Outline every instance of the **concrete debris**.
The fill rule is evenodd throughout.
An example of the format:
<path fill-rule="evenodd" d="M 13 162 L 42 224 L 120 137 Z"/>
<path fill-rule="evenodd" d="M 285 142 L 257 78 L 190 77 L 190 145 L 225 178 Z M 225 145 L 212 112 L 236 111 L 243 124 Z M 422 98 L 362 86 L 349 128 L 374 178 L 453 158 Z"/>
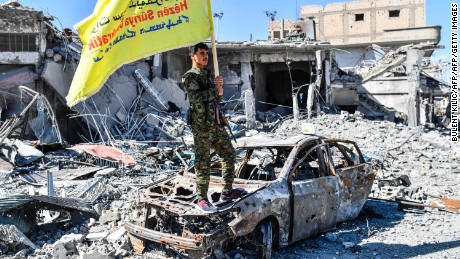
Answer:
<path fill-rule="evenodd" d="M 103 177 L 97 177 L 88 180 L 83 184 L 74 189 L 70 194 L 71 195 L 85 200 L 93 204 L 105 193 L 106 189 L 105 185 L 107 180 Z"/>
<path fill-rule="evenodd" d="M 121 168 L 125 165 L 129 165 L 136 164 L 135 160 L 132 156 L 126 155 L 123 152 L 116 148 L 112 147 L 97 145 L 80 144 L 71 147 L 68 149 L 79 151 L 83 151 L 94 156 L 94 157 L 119 163 Z"/>
<path fill-rule="evenodd" d="M 0 146 L 0 148 L 2 153 L 9 161 L 15 165 L 20 167 L 28 165 L 33 162 L 43 157 L 44 155 L 42 152 L 35 148 L 28 145 L 21 141 L 17 139 L 11 140 L 6 138 Z"/>
<path fill-rule="evenodd" d="M 99 220 L 102 224 L 104 224 L 108 222 L 116 221 L 120 220 L 120 214 L 117 212 L 109 210 L 110 211 L 103 212 Z"/>
<path fill-rule="evenodd" d="M 331 233 L 329 232 L 325 234 L 325 238 L 329 241 L 332 242 L 336 242 L 338 238 L 336 234 L 335 233 Z"/>
<path fill-rule="evenodd" d="M 38 79 L 39 76 L 29 67 L 23 67 L 2 69 L 2 73 L 0 75 L 0 89 L 5 90 L 18 87 L 20 86 L 29 84 L 34 82 L 34 80 Z"/>
<path fill-rule="evenodd" d="M 174 104 L 174 107 L 178 107 L 182 113 L 185 113 L 189 107 L 189 103 L 187 99 L 186 95 L 183 89 L 179 86 L 177 81 L 168 78 L 164 78 L 154 77 L 151 81 L 157 91 L 161 93 L 162 99 L 170 105 Z M 169 110 L 172 111 L 174 110 Z"/>
<path fill-rule="evenodd" d="M 154 85 L 149 81 L 147 77 L 142 71 L 143 70 L 135 70 L 135 74 L 137 78 L 142 85 L 145 89 L 160 107 L 163 111 L 167 111 L 170 107 L 169 106 L 164 100 L 161 96 L 161 95 L 156 89 Z"/>
<path fill-rule="evenodd" d="M 110 234 L 107 232 L 100 232 L 98 233 L 89 233 L 86 237 L 85 236 L 86 240 L 91 241 L 95 241 L 100 240 L 105 238 Z"/>
<path fill-rule="evenodd" d="M 352 242 L 343 242 L 342 244 L 345 249 L 348 249 L 353 247 L 356 245 Z"/>
<path fill-rule="evenodd" d="M 80 244 L 84 239 L 84 235 L 80 234 L 75 234 L 71 233 L 73 234 L 68 234 L 61 237 L 58 241 L 53 244 L 52 249 L 53 257 L 56 258 L 67 258 L 67 256 L 71 256 L 75 254 L 78 254 L 78 244 Z"/>
<path fill-rule="evenodd" d="M 209 201 L 221 206 L 218 212 L 206 216 L 194 206 L 194 142 L 185 118 L 189 104 L 180 79 L 189 65 L 188 49 L 184 47 L 126 64 L 113 73 L 99 92 L 70 109 L 65 102 L 84 45 L 68 28 L 61 32 L 43 12 L 24 7 L 17 0 L 0 4 L 0 26 L 4 35 L 27 36 L 34 44 L 8 44 L 0 52 L 0 94 L 3 101 L 0 106 L 0 141 L 3 155 L 0 159 L 0 252 L 2 258 L 168 258 L 183 253 L 189 258 L 213 255 L 219 258 L 313 258 L 318 257 L 369 258 L 412 257 L 459 258 L 460 209 L 459 182 L 460 148 L 449 141 L 447 129 L 450 125 L 450 86 L 435 75 L 426 57 L 438 46 L 431 41 L 426 43 L 403 41 L 390 48 L 374 45 L 362 53 L 359 46 L 344 44 L 337 46 L 315 40 L 313 19 L 293 23 L 294 27 L 276 39 L 275 32 L 283 31 L 284 21 L 271 29 L 272 41 L 221 42 L 217 44 L 221 74 L 224 78 L 224 100 L 221 105 L 237 143 L 236 186 L 249 192 L 239 200 L 219 205 L 221 160 L 213 149 Z M 145 246 L 146 239 L 170 245 L 168 250 L 155 243 Z M 391 30 L 384 33 L 388 38 L 402 32 Z M 411 29 L 433 32 L 431 27 Z M 281 250 L 271 250 L 275 241 Z M 309 29 L 302 33 L 304 21 Z"/>
<path fill-rule="evenodd" d="M 81 259 L 114 259 L 115 257 L 111 255 L 101 254 L 101 253 L 97 251 L 95 251 L 88 253 L 84 253 L 81 255 Z"/>
<path fill-rule="evenodd" d="M 14 225 L 0 225 L 0 238 L 1 242 L 17 242 L 22 243 L 31 248 L 32 249 L 36 249 L 37 247 Z"/>
<path fill-rule="evenodd" d="M 44 144 L 63 143 L 63 141 L 56 120 L 53 110 L 50 105 L 45 96 L 24 86 L 20 86 L 16 89 L 19 91 L 16 95 L 8 92 L 0 93 L 9 97 L 10 98 L 16 98 L 20 100 L 19 105 L 23 97 L 29 98 L 30 100 L 28 104 L 24 108 L 21 104 L 17 107 L 18 103 L 13 103 L 12 107 L 4 108 L 8 111 L 7 119 L 1 123 L 0 130 L 0 143 L 2 143 L 25 117 L 29 115 L 29 111 L 32 105 L 36 102 L 37 104 L 37 116 L 30 121 L 30 125 L 36 136 Z M 40 126 L 36 124 L 40 122 Z"/>
<path fill-rule="evenodd" d="M 179 136 L 183 135 L 186 124 L 182 119 L 176 119 L 169 116 L 160 116 L 156 114 L 152 113 L 148 113 L 147 116 L 146 123 L 149 125 L 158 129 L 162 132 L 164 133 L 172 139 L 174 139 Z"/>
<path fill-rule="evenodd" d="M 108 236 L 107 237 L 107 241 L 111 243 L 115 243 L 117 242 L 125 235 L 126 231 L 124 227 L 122 227 L 112 233 Z"/>
<path fill-rule="evenodd" d="M 43 219 L 37 219 L 38 212 L 44 210 L 48 210 L 68 212 L 68 215 L 63 215 L 66 213 L 55 213 L 59 217 L 54 218 L 59 221 L 71 219 L 74 222 L 78 222 L 83 220 L 90 215 L 95 214 L 95 212 L 87 203 L 80 199 L 56 197 L 44 195 L 36 195 L 32 196 L 23 194 L 21 195 L 13 195 L 0 198 L 0 223 L 15 224 L 23 232 L 27 234 L 35 228 Z"/>

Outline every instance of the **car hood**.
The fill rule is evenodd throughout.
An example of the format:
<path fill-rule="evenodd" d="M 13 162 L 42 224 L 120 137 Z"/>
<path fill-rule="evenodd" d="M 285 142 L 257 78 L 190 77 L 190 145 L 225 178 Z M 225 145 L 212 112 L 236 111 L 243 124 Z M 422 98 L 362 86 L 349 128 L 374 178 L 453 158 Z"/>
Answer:
<path fill-rule="evenodd" d="M 233 188 L 243 188 L 248 193 L 243 196 L 231 202 L 223 204 L 218 203 L 222 187 L 221 182 L 221 177 L 211 177 L 210 182 L 210 186 L 208 192 L 208 199 L 219 209 L 215 212 L 210 213 L 202 211 L 195 206 L 195 201 L 198 199 L 195 191 L 195 176 L 191 173 L 184 176 L 180 175 L 174 176 L 146 187 L 141 192 L 140 203 L 147 203 L 162 209 L 178 216 L 206 216 L 223 214 L 239 210 L 234 205 L 246 197 L 272 183 L 273 182 L 238 179 L 234 179 Z"/>

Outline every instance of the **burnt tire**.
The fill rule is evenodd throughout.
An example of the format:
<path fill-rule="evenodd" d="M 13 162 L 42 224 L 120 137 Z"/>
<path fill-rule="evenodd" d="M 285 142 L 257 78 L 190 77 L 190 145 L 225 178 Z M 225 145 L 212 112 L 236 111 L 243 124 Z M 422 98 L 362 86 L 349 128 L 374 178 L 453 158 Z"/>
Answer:
<path fill-rule="evenodd" d="M 265 221 L 260 224 L 256 231 L 256 237 L 258 245 L 257 246 L 256 254 L 257 258 L 265 259 L 269 259 L 272 257 L 272 253 L 274 245 L 273 221 Z"/>

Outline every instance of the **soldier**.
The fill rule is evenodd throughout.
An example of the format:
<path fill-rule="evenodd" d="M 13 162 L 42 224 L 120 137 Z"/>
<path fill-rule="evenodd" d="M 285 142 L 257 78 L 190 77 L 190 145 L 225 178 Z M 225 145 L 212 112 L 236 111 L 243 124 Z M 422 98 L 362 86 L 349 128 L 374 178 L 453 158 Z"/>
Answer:
<path fill-rule="evenodd" d="M 203 43 L 197 43 L 191 51 L 192 68 L 184 74 L 182 78 L 189 101 L 190 107 L 188 122 L 191 127 L 194 139 L 195 149 L 195 158 L 196 190 L 198 197 L 196 206 L 203 211 L 208 212 L 212 212 L 218 210 L 207 200 L 207 193 L 209 185 L 210 175 L 210 147 L 212 146 L 223 160 L 222 182 L 223 188 L 219 201 L 229 201 L 244 194 L 244 190 L 239 188 L 235 189 L 232 188 L 234 177 L 235 151 L 231 144 L 229 136 L 225 130 L 218 111 L 216 105 L 222 99 L 223 93 L 223 81 L 222 77 L 218 76 L 214 79 L 210 71 L 205 68 L 208 62 L 208 46 Z"/>

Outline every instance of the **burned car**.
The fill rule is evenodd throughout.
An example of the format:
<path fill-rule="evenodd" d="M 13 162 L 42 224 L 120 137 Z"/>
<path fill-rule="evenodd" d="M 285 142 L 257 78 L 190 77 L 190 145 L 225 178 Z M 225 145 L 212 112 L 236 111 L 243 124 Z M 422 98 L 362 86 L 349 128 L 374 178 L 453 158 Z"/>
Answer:
<path fill-rule="evenodd" d="M 166 245 L 191 258 L 201 258 L 213 255 L 221 259 L 226 251 L 238 249 L 253 249 L 258 258 L 270 258 L 273 248 L 286 246 L 315 234 L 334 229 L 337 223 L 355 218 L 361 210 L 371 190 L 373 175 L 370 164 L 366 163 L 362 154 L 355 142 L 343 140 L 327 139 L 314 135 L 292 137 L 284 140 L 274 139 L 264 134 L 248 138 L 239 138 L 238 143 L 234 188 L 245 188 L 247 194 L 227 204 L 217 204 L 218 211 L 210 213 L 202 212 L 193 205 L 197 198 L 195 191 L 195 175 L 192 167 L 182 172 L 159 181 L 141 190 L 139 217 L 125 224 L 133 246 L 137 252 L 143 252 L 147 240 Z M 208 195 L 209 200 L 214 203 L 218 202 L 221 189 L 221 167 L 219 161 L 214 161 L 212 168 L 212 173 Z"/>

